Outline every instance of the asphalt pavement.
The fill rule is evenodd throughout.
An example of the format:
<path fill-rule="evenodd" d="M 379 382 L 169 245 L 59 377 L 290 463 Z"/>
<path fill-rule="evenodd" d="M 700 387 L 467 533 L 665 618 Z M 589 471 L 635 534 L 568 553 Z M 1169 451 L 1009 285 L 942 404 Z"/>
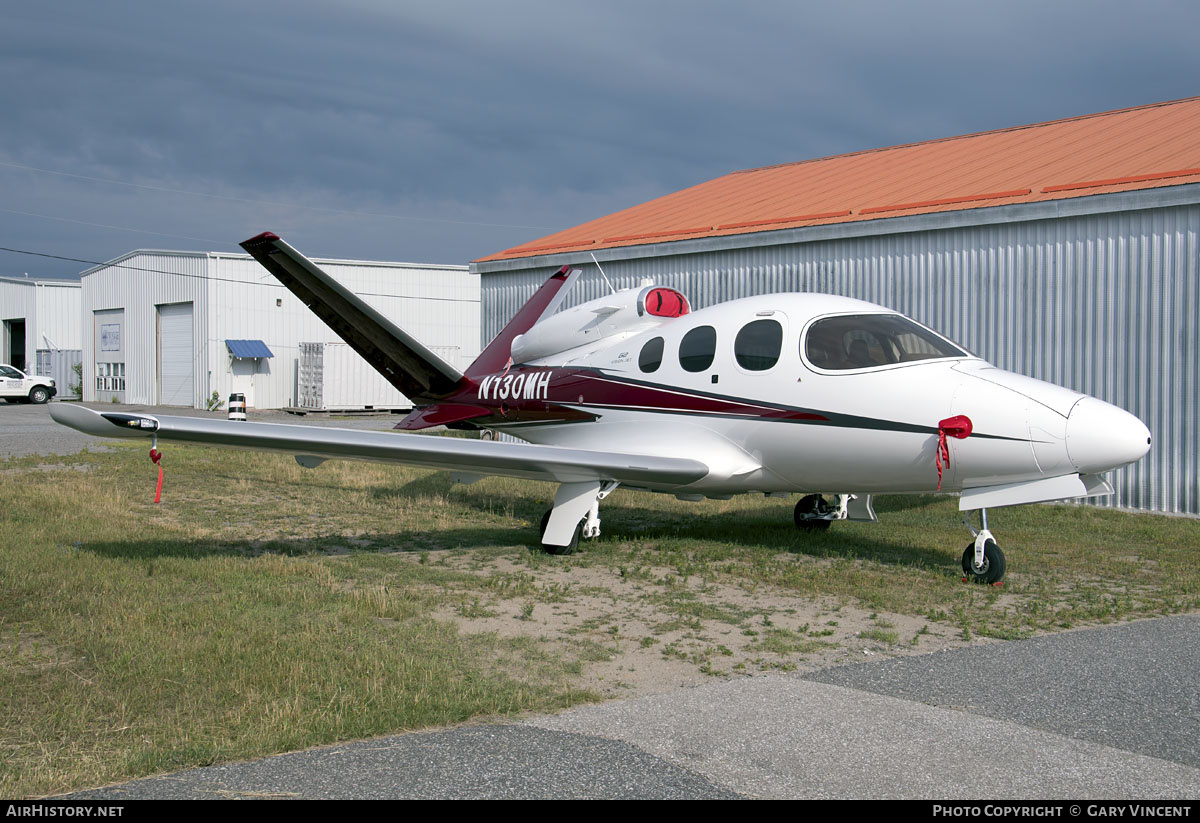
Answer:
<path fill-rule="evenodd" d="M 1182 615 L 930 654 L 833 668 L 802 676 L 781 674 L 731 680 L 649 697 L 604 703 L 519 722 L 414 733 L 193 770 L 74 794 L 78 799 L 211 798 L 816 798 L 1197 800 L 1200 790 L 1200 615 Z M 0 454 L 29 453 L 28 443 L 53 426 L 42 407 L 0 407 Z M 37 452 L 67 454 L 95 439 L 67 432 L 68 440 L 49 433 Z M 344 420 L 293 418 L 287 422 L 346 425 Z M 353 426 L 390 428 L 390 421 L 352 421 Z"/>
<path fill-rule="evenodd" d="M 999 800 L 1194 800 L 1200 797 L 1200 719 L 1196 691 L 1198 615 L 1187 615 L 832 669 L 805 676 L 777 675 L 731 680 L 655 696 L 594 705 L 511 724 L 467 727 L 395 736 L 162 776 L 71 795 L 71 799 L 214 798 L 781 798 Z"/>

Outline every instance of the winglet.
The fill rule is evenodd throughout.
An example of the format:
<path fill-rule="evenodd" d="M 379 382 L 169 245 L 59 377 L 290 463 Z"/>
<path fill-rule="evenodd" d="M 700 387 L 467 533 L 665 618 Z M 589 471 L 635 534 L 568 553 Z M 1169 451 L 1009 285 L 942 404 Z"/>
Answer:
<path fill-rule="evenodd" d="M 54 403 L 49 409 L 51 418 L 58 423 L 88 434 L 106 437 L 147 437 L 152 435 L 159 429 L 159 423 L 156 417 L 146 414 L 109 412 L 99 412 L 80 405 L 64 403 Z"/>

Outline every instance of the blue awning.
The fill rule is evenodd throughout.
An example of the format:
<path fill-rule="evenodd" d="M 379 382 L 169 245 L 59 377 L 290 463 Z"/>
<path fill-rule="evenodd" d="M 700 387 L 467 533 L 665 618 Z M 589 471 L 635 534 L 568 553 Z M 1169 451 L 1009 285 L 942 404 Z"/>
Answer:
<path fill-rule="evenodd" d="M 274 355 L 262 340 L 225 340 L 226 345 L 233 357 L 241 359 L 262 358 L 270 358 Z"/>

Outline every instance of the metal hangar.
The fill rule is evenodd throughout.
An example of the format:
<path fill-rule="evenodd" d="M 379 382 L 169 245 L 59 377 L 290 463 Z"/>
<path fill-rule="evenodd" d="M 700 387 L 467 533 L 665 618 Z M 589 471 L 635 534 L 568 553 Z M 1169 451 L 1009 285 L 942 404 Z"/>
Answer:
<path fill-rule="evenodd" d="M 1102 504 L 1200 515 L 1200 137 L 1200 97 L 1032 125 L 739 171 L 482 258 L 470 267 L 481 276 L 483 338 L 490 339 L 554 269 L 566 264 L 592 268 L 593 253 L 618 289 L 647 279 L 683 291 L 697 308 L 748 295 L 785 291 L 830 292 L 880 303 L 916 318 L 1002 368 L 1059 384 L 1123 407 L 1145 421 L 1156 439 L 1149 456 L 1112 476 L 1117 493 Z M 582 278 L 570 300 L 577 303 L 606 293 L 599 276 Z"/>

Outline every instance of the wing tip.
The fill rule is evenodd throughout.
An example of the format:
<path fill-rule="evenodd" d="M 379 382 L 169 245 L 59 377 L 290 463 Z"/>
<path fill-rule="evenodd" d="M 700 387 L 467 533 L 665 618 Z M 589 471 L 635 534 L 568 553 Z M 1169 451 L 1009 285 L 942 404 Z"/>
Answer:
<path fill-rule="evenodd" d="M 268 242 L 280 240 L 281 238 L 273 232 L 265 231 L 241 243 L 242 246 L 255 245 Z"/>

